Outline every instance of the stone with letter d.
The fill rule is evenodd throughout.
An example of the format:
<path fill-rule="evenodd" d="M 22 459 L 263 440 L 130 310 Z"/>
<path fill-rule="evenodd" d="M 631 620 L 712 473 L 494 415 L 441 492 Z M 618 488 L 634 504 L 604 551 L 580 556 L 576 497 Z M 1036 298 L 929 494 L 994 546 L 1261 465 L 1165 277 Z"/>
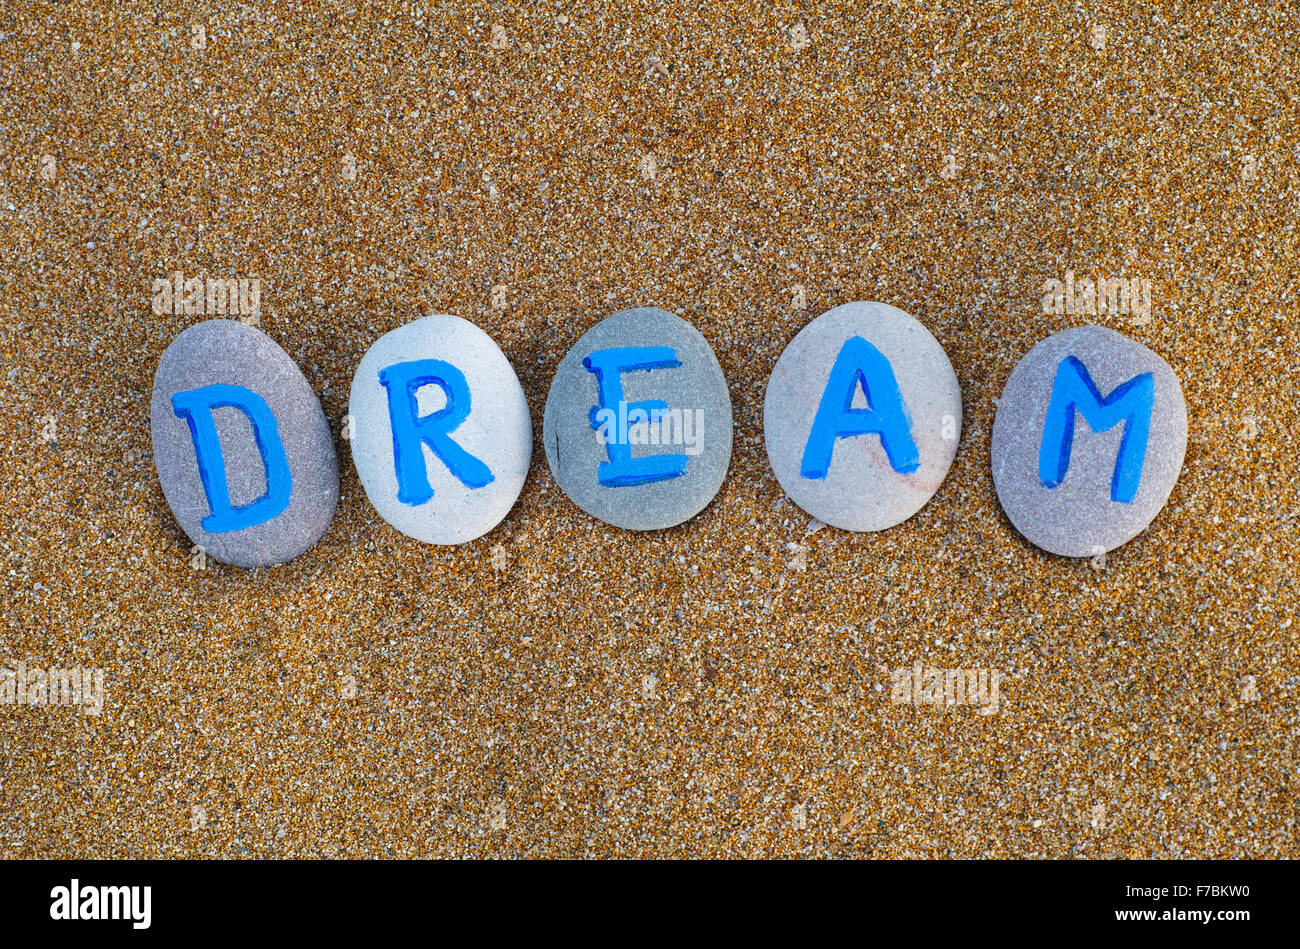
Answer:
<path fill-rule="evenodd" d="M 237 321 L 220 319 L 202 322 L 183 331 L 163 352 L 155 376 L 151 401 L 151 430 L 155 465 L 165 498 L 185 533 L 210 556 L 227 564 L 248 568 L 277 564 L 298 557 L 324 534 L 333 517 L 339 497 L 337 462 L 330 428 L 314 391 L 290 356 L 265 333 Z"/>

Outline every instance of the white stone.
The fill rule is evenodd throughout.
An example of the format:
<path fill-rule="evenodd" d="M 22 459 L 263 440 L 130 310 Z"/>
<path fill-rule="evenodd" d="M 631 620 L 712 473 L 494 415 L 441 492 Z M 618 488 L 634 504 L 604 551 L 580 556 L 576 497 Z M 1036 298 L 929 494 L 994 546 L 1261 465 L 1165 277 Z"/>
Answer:
<path fill-rule="evenodd" d="M 764 402 L 764 434 L 769 462 L 781 487 L 801 509 L 824 523 L 850 531 L 879 531 L 897 525 L 915 514 L 937 491 L 950 468 L 960 437 L 962 408 L 959 384 L 943 347 L 921 323 L 902 310 L 883 303 L 855 302 L 833 308 L 804 327 L 781 354 L 769 379 Z M 826 392 L 833 368 L 851 339 L 865 342 L 887 360 L 902 403 L 900 413 L 888 413 L 883 394 L 865 391 L 861 379 L 842 389 L 850 397 L 850 411 L 884 413 L 903 420 L 907 435 L 891 460 L 881 433 L 865 432 L 835 439 L 825 471 L 809 477 L 804 465 L 815 420 L 825 398 L 830 406 L 838 394 Z M 902 461 L 912 446 L 916 451 L 914 470 L 898 470 L 912 466 Z"/>
<path fill-rule="evenodd" d="M 440 315 L 419 319 L 384 335 L 371 346 L 358 366 L 351 388 L 349 406 L 353 429 L 351 443 L 353 461 L 369 501 L 386 521 L 407 535 L 429 544 L 461 544 L 482 536 L 498 524 L 513 507 L 525 482 L 532 454 L 532 425 L 524 392 L 509 361 L 489 335 L 470 322 L 454 316 Z M 421 461 L 412 463 L 423 472 L 433 496 L 416 502 L 400 499 L 393 426 L 389 406 L 389 387 L 380 382 L 380 372 L 400 364 L 428 360 L 449 364 L 462 374 L 471 400 L 469 413 L 459 424 L 444 431 L 446 437 L 490 472 L 491 480 L 479 487 L 465 481 L 427 441 L 416 439 Z M 448 397 L 442 385 L 430 383 L 414 387 L 417 408 L 412 417 L 420 421 L 447 409 Z"/>

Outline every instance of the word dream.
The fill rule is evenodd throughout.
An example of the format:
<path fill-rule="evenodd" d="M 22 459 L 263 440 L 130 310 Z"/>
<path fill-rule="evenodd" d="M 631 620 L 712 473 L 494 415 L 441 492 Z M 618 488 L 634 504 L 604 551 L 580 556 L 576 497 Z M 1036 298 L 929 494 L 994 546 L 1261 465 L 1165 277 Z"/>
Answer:
<path fill-rule="evenodd" d="M 582 360 L 592 380 L 588 402 L 562 408 L 587 415 L 606 456 L 588 474 L 596 489 L 638 499 L 637 490 L 671 491 L 697 461 L 698 440 L 719 423 L 729 432 L 731 420 L 704 419 L 698 410 L 668 404 L 675 391 L 672 372 L 683 365 L 677 351 L 668 346 L 627 345 L 598 350 Z M 457 366 L 454 352 L 425 352 L 382 366 L 376 379 L 387 393 L 387 418 L 380 422 L 392 436 L 388 486 L 366 490 L 391 491 L 406 509 L 426 506 L 440 517 L 455 518 L 467 499 L 499 485 L 491 467 L 462 444 L 476 424 L 492 435 L 493 418 L 472 419 L 475 406 L 491 393 L 473 391 L 467 377 L 472 365 Z M 285 517 L 302 471 L 294 471 L 269 394 L 245 377 L 244 384 L 209 384 L 172 393 L 170 411 L 188 427 L 194 468 L 209 509 L 201 528 L 209 535 L 237 535 Z M 821 394 L 801 425 L 799 478 L 823 482 L 836 467 L 859 463 L 846 446 L 855 443 L 871 445 L 889 482 L 873 471 L 870 491 L 886 493 L 916 472 L 931 443 L 927 433 L 941 429 L 945 420 L 917 416 L 917 380 L 902 378 L 882 348 L 859 334 L 837 340 L 827 366 L 820 370 Z M 1032 472 L 1020 472 L 1043 498 L 1059 494 L 1075 458 L 1079 419 L 1097 434 L 1122 425 L 1123 436 L 1106 461 L 1108 490 L 1088 502 L 1120 509 L 1136 500 L 1145 477 L 1155 395 L 1152 374 L 1139 372 L 1101 387 L 1086 360 L 1069 352 L 1053 358 L 1042 384 L 1048 413 L 1038 421 Z M 233 447 L 222 439 L 215 418 L 233 411 L 241 416 L 254 437 L 239 442 L 245 455 L 255 443 L 262 495 L 235 502 L 226 476 Z M 1106 299 L 1149 309 L 1149 288 L 1107 286 Z M 1100 546 L 1116 547 L 1143 529 L 1167 496 L 1171 481 L 1135 528 Z M 628 402 L 621 379 L 646 392 L 659 380 L 659 397 Z M 1069 274 L 1061 292 L 1065 301 L 1075 301 L 1080 287 L 1095 306 L 1097 297 Z M 167 282 L 173 301 L 179 288 L 197 303 L 198 285 L 179 276 Z M 1070 333 L 1102 332 L 1159 360 L 1144 347 L 1106 329 L 1087 327 Z M 1013 516 L 1013 522 L 1034 544 L 1055 550 L 1021 525 L 1025 518 Z M 480 533 L 496 525 L 515 501 L 513 495 Z M 830 524 L 833 519 L 815 508 L 808 513 Z M 1084 524 L 1090 516 L 1075 511 L 1069 515 Z M 1084 453 L 1095 469 L 1097 452 Z M 436 391 L 438 400 L 425 399 L 426 391 Z M 688 450 L 661 451 L 664 445 Z"/>

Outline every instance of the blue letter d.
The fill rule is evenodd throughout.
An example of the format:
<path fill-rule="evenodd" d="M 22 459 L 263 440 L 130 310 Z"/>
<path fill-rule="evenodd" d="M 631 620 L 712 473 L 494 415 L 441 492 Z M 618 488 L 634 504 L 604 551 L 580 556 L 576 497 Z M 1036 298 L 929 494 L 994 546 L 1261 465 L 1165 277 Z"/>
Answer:
<path fill-rule="evenodd" d="M 276 517 L 287 508 L 291 497 L 292 479 L 286 454 L 274 415 L 263 398 L 245 387 L 226 384 L 215 384 L 174 394 L 171 402 L 176 415 L 186 420 L 193 440 L 198 467 L 211 512 L 200 524 L 207 533 L 231 532 L 262 524 Z M 262 496 L 249 504 L 237 506 L 231 504 L 223 453 L 212 416 L 212 409 L 224 407 L 235 408 L 243 412 L 250 421 L 266 476 L 266 489 Z"/>

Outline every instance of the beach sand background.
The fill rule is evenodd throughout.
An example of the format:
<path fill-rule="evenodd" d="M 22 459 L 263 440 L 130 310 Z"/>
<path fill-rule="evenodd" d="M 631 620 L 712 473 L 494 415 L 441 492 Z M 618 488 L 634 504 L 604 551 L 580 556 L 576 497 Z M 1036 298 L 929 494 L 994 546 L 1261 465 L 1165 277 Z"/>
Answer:
<path fill-rule="evenodd" d="M 105 709 L 0 706 L 0 857 L 750 856 L 1297 857 L 1297 837 L 1296 414 L 1299 11 L 1288 3 L 746 3 L 60 4 L 13 0 L 0 9 L 0 287 L 3 610 L 0 662 L 103 669 Z M 152 470 L 148 410 L 153 371 L 166 344 L 200 317 L 152 312 L 151 282 L 175 273 L 261 280 L 261 327 L 299 363 L 338 433 L 353 371 L 371 341 L 426 312 L 457 313 L 488 330 L 517 368 L 533 414 L 538 449 L 519 505 L 490 535 L 459 548 L 426 547 L 391 530 L 367 504 L 341 437 L 342 503 L 326 537 L 296 562 L 270 569 L 196 568 Z M 995 400 L 1016 361 L 1047 334 L 1093 320 L 1126 332 L 1169 360 L 1183 383 L 1192 429 L 1182 478 L 1152 528 L 1099 563 L 1058 559 L 1026 544 L 999 511 L 987 460 Z M 879 535 L 820 529 L 783 497 L 763 453 L 764 383 L 784 345 L 817 313 L 851 300 L 883 300 L 916 315 L 948 350 L 966 401 L 960 448 L 946 483 L 911 521 Z M 690 523 L 637 535 L 593 521 L 557 490 L 540 450 L 540 417 L 554 367 L 583 332 L 617 308 L 656 304 L 687 317 L 713 345 L 733 392 L 736 442 L 730 473 L 716 500 Z M 914 664 L 1001 672 L 998 714 L 891 702 L 892 670 Z M 1151 318 L 1043 314 L 1043 284 L 1068 272 L 1152 280 Z"/>

